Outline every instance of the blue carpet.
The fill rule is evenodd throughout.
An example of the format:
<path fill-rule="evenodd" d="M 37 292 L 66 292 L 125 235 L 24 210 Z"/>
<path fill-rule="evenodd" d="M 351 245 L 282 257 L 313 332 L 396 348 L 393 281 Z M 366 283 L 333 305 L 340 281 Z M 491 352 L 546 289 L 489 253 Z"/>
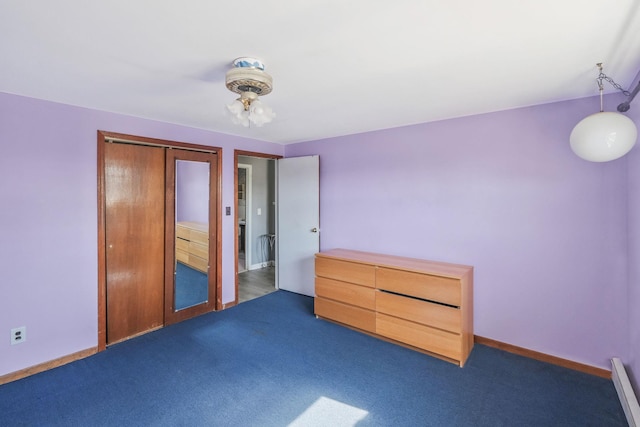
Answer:
<path fill-rule="evenodd" d="M 206 274 L 189 267 L 179 262 L 176 263 L 175 304 L 176 310 L 178 310 L 208 301 L 208 278 Z"/>
<path fill-rule="evenodd" d="M 282 291 L 278 291 L 220 312 L 207 314 L 115 345 L 91 357 L 11 383 L 0 386 L 0 426 L 275 426 L 346 425 L 369 426 L 626 426 L 624 415 L 611 381 L 521 357 L 477 344 L 464 368 L 362 334 L 313 317 L 313 298 Z"/>

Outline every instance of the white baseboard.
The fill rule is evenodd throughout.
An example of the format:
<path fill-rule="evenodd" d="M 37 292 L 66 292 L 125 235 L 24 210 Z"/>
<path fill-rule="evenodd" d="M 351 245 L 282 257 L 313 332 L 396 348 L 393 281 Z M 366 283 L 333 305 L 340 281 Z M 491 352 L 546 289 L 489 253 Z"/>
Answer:
<path fill-rule="evenodd" d="M 253 264 L 247 269 L 250 270 L 254 270 L 263 268 L 271 266 L 275 266 L 275 262 L 273 261 L 266 261 L 268 262 L 263 262 L 255 264 Z"/>
<path fill-rule="evenodd" d="M 623 364 L 619 358 L 611 358 L 612 368 L 612 379 L 630 427 L 640 427 L 640 407 Z"/>

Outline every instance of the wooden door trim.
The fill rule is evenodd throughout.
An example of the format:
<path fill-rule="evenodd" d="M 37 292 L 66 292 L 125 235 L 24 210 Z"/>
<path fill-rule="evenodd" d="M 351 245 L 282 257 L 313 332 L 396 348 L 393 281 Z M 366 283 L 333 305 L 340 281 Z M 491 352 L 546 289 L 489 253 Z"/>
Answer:
<path fill-rule="evenodd" d="M 234 229 L 234 269 L 235 273 L 234 275 L 235 281 L 234 285 L 235 293 L 235 298 L 233 302 L 225 305 L 225 308 L 231 307 L 238 304 L 239 282 L 239 274 L 238 265 L 239 259 L 238 255 L 239 247 L 239 241 L 238 243 L 239 236 L 238 232 L 239 228 L 239 224 L 237 212 L 239 200 L 238 199 L 238 157 L 241 156 L 255 157 L 275 160 L 283 158 L 283 156 L 271 154 L 254 152 L 241 150 L 234 150 Z"/>
<path fill-rule="evenodd" d="M 97 249 L 98 257 L 98 342 L 97 351 L 102 351 L 106 349 L 106 343 L 107 339 L 106 334 L 106 246 L 105 218 L 106 214 L 105 189 L 105 136 L 98 130 L 97 153 L 97 171 L 98 175 L 97 179 L 98 205 L 98 247 Z"/>
<path fill-rule="evenodd" d="M 222 239 L 221 198 L 222 164 L 222 148 L 182 142 L 152 138 L 98 130 L 97 135 L 97 193 L 98 246 L 97 250 L 98 256 L 98 293 L 97 297 L 98 309 L 98 340 L 97 351 L 102 351 L 106 349 L 107 335 L 106 318 L 107 314 L 106 307 L 106 255 L 105 248 L 106 244 L 105 221 L 106 212 L 105 199 L 105 159 L 104 146 L 109 139 L 114 142 L 138 144 L 142 145 L 161 146 L 168 148 L 179 148 L 187 150 L 212 152 L 217 154 L 216 201 L 215 199 L 216 220 L 215 224 L 216 230 L 215 256 L 216 270 L 216 309 L 224 308 L 221 302 L 222 290 L 222 264 L 221 253 Z"/>
<path fill-rule="evenodd" d="M 98 135 L 103 134 L 105 142 L 124 143 L 144 145 L 168 148 L 178 148 L 186 150 L 213 153 L 221 153 L 222 149 L 221 148 L 196 144 L 167 140 L 137 136 L 111 132 L 98 131 Z"/>

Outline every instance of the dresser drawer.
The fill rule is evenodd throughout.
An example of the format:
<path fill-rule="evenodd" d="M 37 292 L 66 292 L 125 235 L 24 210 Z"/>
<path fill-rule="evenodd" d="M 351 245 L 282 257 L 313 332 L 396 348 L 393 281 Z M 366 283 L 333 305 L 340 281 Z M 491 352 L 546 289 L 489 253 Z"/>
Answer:
<path fill-rule="evenodd" d="M 373 288 L 375 286 L 376 272 L 375 266 L 351 262 L 348 262 L 320 257 L 316 257 L 315 262 L 315 271 L 318 276 L 361 285 Z"/>
<path fill-rule="evenodd" d="M 189 244 L 189 253 L 201 258 L 206 259 L 208 258 L 208 246 L 200 243 L 197 243 L 193 241 L 192 240 Z"/>
<path fill-rule="evenodd" d="M 208 245 L 209 237 L 208 239 L 208 234 L 206 231 L 202 231 L 194 229 L 190 230 L 190 239 L 192 242 L 196 242 L 204 245 Z"/>
<path fill-rule="evenodd" d="M 185 264 L 189 264 L 189 253 L 186 251 L 179 248 L 176 248 L 176 260 Z"/>
<path fill-rule="evenodd" d="M 451 305 L 456 306 L 461 306 L 461 284 L 459 280 L 440 276 L 436 276 L 386 268 L 377 268 L 376 275 L 376 287 L 380 289 Z"/>
<path fill-rule="evenodd" d="M 375 312 L 361 308 L 326 299 L 317 296 L 314 301 L 314 312 L 317 316 L 329 319 L 369 332 L 374 333 L 376 328 L 376 321 Z"/>
<path fill-rule="evenodd" d="M 460 309 L 388 293 L 381 291 L 376 291 L 376 311 L 385 314 L 441 329 L 455 333 L 461 333 L 461 313 Z"/>
<path fill-rule="evenodd" d="M 357 306 L 371 310 L 375 309 L 375 290 L 371 288 L 325 278 L 321 277 L 315 277 L 315 292 L 316 296 L 334 300 Z"/>
<path fill-rule="evenodd" d="M 205 259 L 196 256 L 190 253 L 189 258 L 189 265 L 196 269 L 201 271 L 202 272 L 207 273 L 208 269 L 208 261 Z"/>
<path fill-rule="evenodd" d="M 186 240 L 190 240 L 190 229 L 180 225 L 177 225 L 176 230 L 176 237 Z"/>
<path fill-rule="evenodd" d="M 176 248 L 177 252 L 179 250 L 185 252 L 189 252 L 189 241 L 181 238 L 177 238 L 176 241 Z"/>
<path fill-rule="evenodd" d="M 461 360 L 461 342 L 460 335 L 451 333 L 380 313 L 376 313 L 376 334 L 428 351 L 456 360 Z"/>
<path fill-rule="evenodd" d="M 192 241 L 206 245 L 208 245 L 208 241 L 209 239 L 207 230 L 201 229 L 197 229 L 180 224 L 176 225 L 176 237 L 180 238 L 185 240 Z"/>

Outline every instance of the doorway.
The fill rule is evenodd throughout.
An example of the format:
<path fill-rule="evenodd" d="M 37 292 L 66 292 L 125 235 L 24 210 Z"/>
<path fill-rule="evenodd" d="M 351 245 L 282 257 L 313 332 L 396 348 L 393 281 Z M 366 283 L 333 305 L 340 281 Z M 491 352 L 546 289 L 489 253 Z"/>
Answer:
<path fill-rule="evenodd" d="M 98 237 L 98 350 L 104 350 L 106 346 L 209 311 L 222 308 L 221 298 L 220 243 L 220 196 L 219 191 L 221 154 L 219 148 L 98 131 L 98 212 L 99 216 Z M 194 275 L 182 275 L 191 269 L 200 275 L 198 289 L 194 289 Z"/>
<path fill-rule="evenodd" d="M 257 178 L 257 167 L 253 168 L 252 190 L 254 195 L 251 212 L 246 213 L 245 220 L 250 223 L 252 238 L 246 243 L 252 247 L 252 252 L 263 254 L 258 258 L 253 256 L 248 269 L 241 274 L 239 268 L 239 240 L 238 191 L 235 195 L 235 264 L 236 268 L 235 283 L 235 304 L 263 295 L 276 289 L 281 289 L 310 296 L 314 296 L 314 258 L 320 247 L 319 198 L 319 156 L 315 155 L 289 158 L 284 159 L 280 156 L 235 150 L 234 158 L 234 188 L 238 188 L 238 164 L 249 164 L 254 161 L 268 159 L 274 173 L 273 185 L 269 185 L 269 191 L 273 191 L 275 199 L 270 199 L 268 203 L 274 222 L 275 232 L 259 232 L 251 221 L 265 212 L 255 202 L 258 183 L 262 182 Z M 253 278 L 263 286 L 256 294 L 246 296 L 242 286 Z M 267 274 L 252 278 L 262 272 Z"/>
<path fill-rule="evenodd" d="M 275 201 L 276 183 L 275 162 L 280 156 L 235 150 L 235 188 L 237 189 L 235 197 L 236 227 L 236 263 L 235 304 L 241 303 L 267 294 L 276 290 L 275 265 L 276 261 L 275 252 L 275 223 L 276 207 Z"/>

